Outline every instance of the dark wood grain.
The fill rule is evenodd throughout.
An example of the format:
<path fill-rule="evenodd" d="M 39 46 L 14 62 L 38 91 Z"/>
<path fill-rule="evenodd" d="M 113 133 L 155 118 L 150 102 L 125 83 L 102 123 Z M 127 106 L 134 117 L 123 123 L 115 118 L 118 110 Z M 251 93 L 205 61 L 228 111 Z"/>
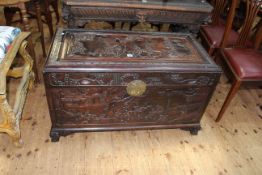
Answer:
<path fill-rule="evenodd" d="M 200 127 L 200 121 L 204 111 L 220 76 L 220 70 L 191 36 L 186 34 L 156 33 L 145 33 L 101 31 L 93 31 L 66 29 L 67 30 L 59 29 L 56 34 L 44 71 L 44 75 L 46 91 L 52 123 L 51 136 L 53 141 L 58 141 L 60 135 L 67 135 L 74 132 L 89 131 L 100 131 L 115 130 L 161 128 L 187 128 L 192 134 L 196 134 Z M 140 96 L 132 96 L 127 93 L 127 87 L 133 80 L 140 80 L 146 84 L 146 91 Z M 121 55 L 108 54 L 100 48 L 111 49 L 120 45 L 125 48 L 129 48 Z M 88 45 L 84 44 L 78 47 L 81 56 L 78 52 L 72 52 L 71 47 L 75 45 L 74 41 L 79 42 L 81 37 L 83 41 L 89 41 Z M 136 49 L 153 53 L 147 54 L 133 54 L 137 53 Z M 126 53 L 135 55 L 131 58 L 125 57 Z M 93 54 L 96 49 L 100 50 L 101 54 Z M 180 41 L 178 47 L 177 43 L 171 41 Z M 177 55 L 184 55 L 177 59 Z M 144 44 L 151 43 L 150 47 Z M 100 38 L 98 42 L 96 35 Z M 137 40 L 139 35 L 141 40 Z M 165 42 L 170 43 L 165 46 Z M 134 50 L 134 46 L 139 47 Z M 154 48 L 153 51 L 149 48 Z"/>
<path fill-rule="evenodd" d="M 184 1 L 180 0 L 160 1 L 151 1 L 153 0 L 143 1 L 139 0 L 133 1 L 107 0 L 94 1 L 74 0 L 64 0 L 63 12 L 63 16 L 68 22 L 70 28 L 75 28 L 81 26 L 83 26 L 91 20 L 101 21 L 120 22 L 145 22 L 162 24 L 165 23 L 174 24 L 178 24 L 182 25 L 187 28 L 191 31 L 197 33 L 200 25 L 206 23 L 210 20 L 210 14 L 212 10 L 212 6 L 204 1 L 194 0 Z"/>

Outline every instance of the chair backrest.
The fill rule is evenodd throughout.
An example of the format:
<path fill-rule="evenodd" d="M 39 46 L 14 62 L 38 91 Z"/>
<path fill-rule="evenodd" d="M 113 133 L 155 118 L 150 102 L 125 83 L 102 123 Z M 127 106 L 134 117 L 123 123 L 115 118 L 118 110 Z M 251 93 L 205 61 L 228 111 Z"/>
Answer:
<path fill-rule="evenodd" d="M 212 4 L 214 8 L 213 10 L 211 20 L 212 18 L 212 25 L 216 25 L 219 24 L 219 20 L 222 15 L 224 12 L 227 5 L 229 1 L 230 0 L 214 0 L 210 2 L 212 3 L 210 4 Z"/>
<path fill-rule="evenodd" d="M 262 5 L 262 0 L 245 0 L 246 6 L 246 13 L 245 19 L 239 34 L 239 37 L 235 46 L 233 47 L 246 47 L 246 44 L 249 38 L 252 27 L 253 24 L 257 14 Z M 226 27 L 225 31 L 221 44 L 221 48 L 224 48 L 226 45 L 227 40 L 229 35 L 230 35 L 230 31 L 232 27 L 232 22 L 234 18 L 236 5 L 237 5 L 237 0 L 232 0 L 232 4 L 233 8 L 232 9 L 231 8 L 229 13 L 231 13 L 228 18 Z M 261 42 L 257 41 L 255 42 L 259 43 Z M 260 32 L 256 33 L 259 34 L 259 33 Z"/>
<path fill-rule="evenodd" d="M 228 14 L 225 27 L 225 30 L 222 41 L 221 40 L 220 48 L 225 48 L 223 47 L 227 46 L 227 40 L 230 34 L 230 32 L 232 29 L 233 22 L 235 15 L 236 8 L 238 3 L 238 0 L 231 0 L 230 8 Z"/>
<path fill-rule="evenodd" d="M 258 12 L 262 5 L 262 0 L 246 0 L 246 15 L 245 20 L 243 25 L 237 42 L 236 47 L 243 47 L 245 46 L 252 28 L 252 26 L 256 17 Z"/>
<path fill-rule="evenodd" d="M 262 24 L 258 29 L 256 33 L 255 45 L 255 49 L 259 49 L 260 45 L 261 47 L 262 41 Z"/>

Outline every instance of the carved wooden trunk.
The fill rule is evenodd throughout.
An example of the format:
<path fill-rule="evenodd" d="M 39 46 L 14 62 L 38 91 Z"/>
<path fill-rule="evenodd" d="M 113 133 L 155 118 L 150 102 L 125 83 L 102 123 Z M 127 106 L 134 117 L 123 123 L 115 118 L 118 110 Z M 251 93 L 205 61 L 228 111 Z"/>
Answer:
<path fill-rule="evenodd" d="M 66 135 L 73 132 L 136 129 L 159 128 L 181 128 L 189 130 L 194 135 L 200 128 L 200 120 L 221 74 L 219 67 L 213 63 L 203 49 L 190 35 L 169 33 L 144 33 L 122 32 L 108 32 L 65 29 L 58 29 L 51 48 L 44 70 L 44 78 L 48 102 L 52 123 L 51 136 L 53 141 L 57 141 L 61 135 Z"/>

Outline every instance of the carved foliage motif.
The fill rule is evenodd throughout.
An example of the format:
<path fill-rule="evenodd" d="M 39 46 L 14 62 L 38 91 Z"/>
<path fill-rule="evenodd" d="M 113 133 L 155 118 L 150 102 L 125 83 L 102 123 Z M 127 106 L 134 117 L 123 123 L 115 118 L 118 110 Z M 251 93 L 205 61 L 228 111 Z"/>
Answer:
<path fill-rule="evenodd" d="M 204 75 L 201 74 L 197 76 L 192 77 L 188 77 L 184 74 L 178 74 L 180 73 L 175 74 L 153 73 L 144 74 L 134 73 L 124 73 L 126 74 L 118 73 L 86 73 L 78 74 L 78 76 L 73 75 L 69 73 L 49 73 L 49 81 L 51 86 L 82 86 L 103 85 L 112 86 L 117 85 L 121 85 L 126 86 L 130 82 L 134 80 L 142 80 L 149 86 L 156 86 L 167 85 L 174 86 L 184 84 L 184 85 L 201 86 L 212 86 L 215 82 L 217 78 L 216 76 Z"/>
<path fill-rule="evenodd" d="M 193 23 L 197 24 L 202 23 L 208 21 L 208 15 L 204 13 L 188 12 L 175 11 L 161 10 L 132 9 L 133 8 L 119 8 L 91 7 L 78 7 L 74 6 L 70 8 L 70 13 L 66 8 L 63 15 L 66 16 L 66 14 L 70 14 L 74 16 L 71 20 L 85 19 L 89 18 L 90 19 L 111 19 L 115 21 L 116 20 L 134 20 L 142 22 L 148 21 L 149 22 L 156 21 L 184 23 L 187 21 L 187 23 Z"/>

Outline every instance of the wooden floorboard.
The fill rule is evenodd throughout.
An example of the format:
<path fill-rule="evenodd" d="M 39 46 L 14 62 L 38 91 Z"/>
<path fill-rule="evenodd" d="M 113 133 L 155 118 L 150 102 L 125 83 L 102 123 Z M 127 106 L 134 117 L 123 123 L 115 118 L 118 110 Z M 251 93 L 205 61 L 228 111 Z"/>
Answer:
<path fill-rule="evenodd" d="M 92 132 L 75 134 L 67 137 L 61 137 L 59 142 L 55 143 L 50 142 L 49 133 L 51 125 L 45 94 L 44 87 L 42 83 L 33 88 L 29 93 L 26 102 L 21 123 L 22 138 L 25 145 L 21 148 L 14 147 L 9 137 L 5 134 L 0 134 L 0 175 L 75 175 L 122 175 L 126 174 L 131 175 L 171 175 L 175 174 L 182 175 L 184 174 L 193 175 L 262 175 L 262 90 L 258 88 L 254 89 L 243 87 L 233 100 L 220 123 L 215 123 L 214 120 L 221 106 L 230 87 L 223 75 L 221 80 L 201 121 L 202 129 L 197 136 L 191 136 L 188 132 L 177 129 L 163 130 L 126 131 L 106 132 Z M 15 88 L 17 85 L 17 80 L 12 80 L 9 87 L 10 101 L 12 101 Z M 47 34 L 47 46 L 51 42 Z M 42 53 L 38 45 L 38 53 Z"/>
<path fill-rule="evenodd" d="M 95 174 L 99 175 L 104 174 L 140 174 L 144 175 L 165 174 L 244 174 L 262 174 L 262 169 L 261 165 L 262 159 L 262 142 L 261 138 L 262 134 L 261 89 L 249 89 L 246 87 L 242 88 L 232 102 L 224 117 L 220 123 L 215 123 L 214 120 L 231 85 L 222 82 L 223 77 L 216 90 L 212 99 L 202 119 L 202 129 L 197 136 L 191 136 L 188 132 L 177 129 L 163 130 L 150 130 L 138 131 L 94 132 L 74 134 L 67 137 L 62 137 L 58 143 L 51 143 L 49 137 L 49 131 L 51 126 L 43 84 L 39 84 L 29 92 L 23 114 L 23 118 L 21 122 L 22 137 L 24 141 L 24 147 L 19 149 L 13 146 L 8 136 L 0 133 L 0 174 L 8 175 L 19 174 L 23 175 L 34 174 L 59 174 L 63 175 L 80 174 Z M 13 94 L 18 81 L 10 81 L 9 93 Z"/>

